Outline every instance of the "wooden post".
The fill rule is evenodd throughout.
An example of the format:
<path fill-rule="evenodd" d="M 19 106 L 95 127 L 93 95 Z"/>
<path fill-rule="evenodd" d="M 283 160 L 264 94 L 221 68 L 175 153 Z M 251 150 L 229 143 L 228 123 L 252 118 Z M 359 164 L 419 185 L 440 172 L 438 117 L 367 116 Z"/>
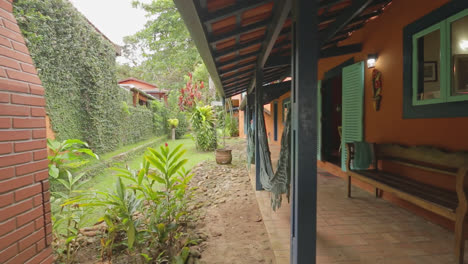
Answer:
<path fill-rule="evenodd" d="M 292 77 L 293 81 L 291 102 L 292 106 L 292 167 L 292 187 L 293 188 L 291 218 L 291 264 L 316 264 L 316 226 L 317 192 L 317 106 L 317 76 L 320 41 L 318 34 L 318 9 L 319 1 L 301 0 L 295 0 L 292 9 L 295 20 L 293 27 L 292 64 Z"/>
<path fill-rule="evenodd" d="M 257 69 L 256 75 L 255 98 L 255 155 L 256 177 L 256 191 L 264 190 L 260 181 L 260 160 L 259 135 L 258 131 L 260 130 L 259 125 L 258 119 L 263 113 L 262 91 L 263 73 L 261 69 Z"/>

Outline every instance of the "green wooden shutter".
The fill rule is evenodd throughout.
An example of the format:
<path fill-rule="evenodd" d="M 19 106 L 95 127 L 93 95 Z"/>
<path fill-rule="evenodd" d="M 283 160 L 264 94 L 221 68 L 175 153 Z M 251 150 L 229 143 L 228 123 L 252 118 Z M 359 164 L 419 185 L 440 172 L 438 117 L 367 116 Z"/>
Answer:
<path fill-rule="evenodd" d="M 317 158 L 318 160 L 322 160 L 321 156 L 322 142 L 322 127 L 321 123 L 322 111 L 322 104 L 321 91 L 322 85 L 321 80 L 319 80 L 317 90 Z"/>
<path fill-rule="evenodd" d="M 342 96 L 342 170 L 346 172 L 346 159 L 347 155 L 345 145 L 344 143 L 348 143 L 356 141 L 363 141 L 364 136 L 363 129 L 364 87 L 364 62 L 360 62 L 343 68 L 342 89 L 343 89 Z"/>

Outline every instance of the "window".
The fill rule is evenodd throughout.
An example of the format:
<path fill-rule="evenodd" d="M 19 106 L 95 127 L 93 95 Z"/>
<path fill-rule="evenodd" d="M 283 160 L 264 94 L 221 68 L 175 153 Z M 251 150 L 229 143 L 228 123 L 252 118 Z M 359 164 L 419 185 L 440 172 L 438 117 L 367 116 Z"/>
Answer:
<path fill-rule="evenodd" d="M 447 18 L 438 23 L 418 32 L 412 36 L 412 88 L 413 93 L 412 100 L 413 105 L 434 104 L 468 100 L 468 9 Z"/>
<path fill-rule="evenodd" d="M 468 1 L 463 0 L 459 1 L 449 1 L 444 5 L 421 17 L 404 27 L 403 32 L 403 119 L 468 117 L 468 100 L 466 92 L 467 61 L 465 49 L 468 43 L 464 40 L 468 40 L 466 22 L 468 14 Z M 430 55 L 429 50 L 434 50 Z M 428 50 L 424 55 L 424 49 Z"/>

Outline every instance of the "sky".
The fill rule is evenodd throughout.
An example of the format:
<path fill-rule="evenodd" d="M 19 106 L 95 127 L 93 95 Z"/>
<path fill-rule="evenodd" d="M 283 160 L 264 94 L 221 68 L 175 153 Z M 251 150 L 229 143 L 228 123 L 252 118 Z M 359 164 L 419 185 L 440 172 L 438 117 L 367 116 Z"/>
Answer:
<path fill-rule="evenodd" d="M 113 42 L 119 45 L 124 45 L 123 38 L 126 36 L 132 35 L 144 27 L 146 20 L 144 11 L 140 9 L 136 9 L 132 7 L 131 0 L 69 0 L 79 11 L 105 35 Z M 139 0 L 142 2 L 151 2 L 151 0 Z"/>

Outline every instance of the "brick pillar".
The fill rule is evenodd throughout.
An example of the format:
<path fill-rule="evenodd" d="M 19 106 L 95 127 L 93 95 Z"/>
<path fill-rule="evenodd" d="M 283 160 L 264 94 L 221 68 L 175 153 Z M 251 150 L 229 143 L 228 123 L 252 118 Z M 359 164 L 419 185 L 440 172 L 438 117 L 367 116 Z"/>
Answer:
<path fill-rule="evenodd" d="M 52 239 L 50 213 L 47 151 L 46 146 L 46 134 L 44 89 L 42 86 L 20 30 L 12 13 L 12 0 L 0 0 L 0 263 L 53 263 L 51 245 Z"/>

